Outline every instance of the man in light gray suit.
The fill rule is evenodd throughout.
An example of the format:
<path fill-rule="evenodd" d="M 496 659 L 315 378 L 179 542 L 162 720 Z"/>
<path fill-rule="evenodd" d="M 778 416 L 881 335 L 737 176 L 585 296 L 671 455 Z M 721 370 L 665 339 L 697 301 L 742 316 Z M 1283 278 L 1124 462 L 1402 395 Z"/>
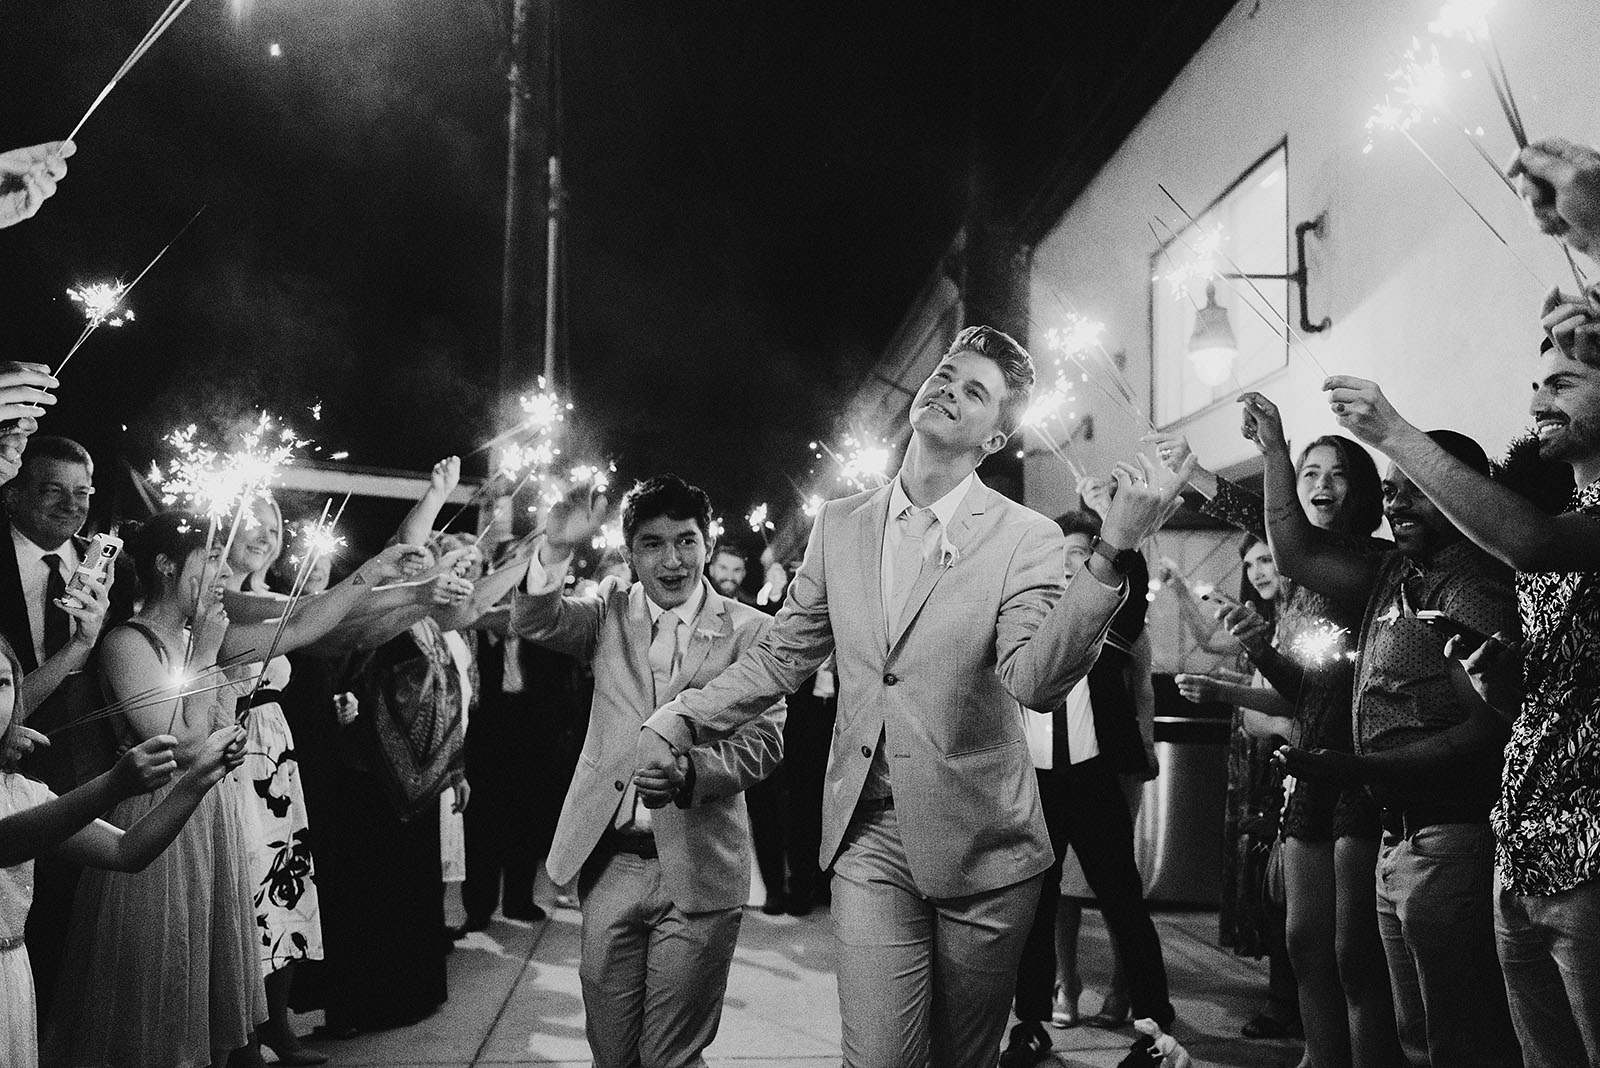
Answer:
<path fill-rule="evenodd" d="M 1008 1012 L 1008 997 L 1051 851 L 1023 729 L 1023 708 L 1054 709 L 1093 664 L 1108 623 L 1127 592 L 1120 572 L 1133 548 L 1160 522 L 1181 484 L 1150 466 L 1123 469 L 1095 556 L 1066 584 L 1064 541 L 1054 523 L 983 486 L 974 473 L 981 460 L 1005 446 L 1025 410 L 1034 378 L 1032 359 L 1012 338 L 989 327 L 963 330 L 911 404 L 912 436 L 901 470 L 891 485 L 826 504 L 815 521 L 805 558 L 768 636 L 717 680 L 658 709 L 639 736 L 639 781 L 650 802 L 661 800 L 646 785 L 670 779 L 681 752 L 750 721 L 836 653 L 840 695 L 833 747 L 824 787 L 823 868 L 831 868 L 845 1065 L 855 1068 L 993 1068 Z"/>
<path fill-rule="evenodd" d="M 589 543 L 604 509 L 586 496 L 569 498 L 553 507 L 527 589 L 512 601 L 512 628 L 519 636 L 593 662 L 595 689 L 588 731 L 546 864 L 557 886 L 577 876 L 583 912 L 580 971 L 588 1038 L 597 1068 L 681 1068 L 704 1065 L 701 1053 L 716 1035 L 731 960 L 750 881 L 750 832 L 739 792 L 774 771 L 781 758 L 784 703 L 772 702 L 738 730 L 680 753 L 671 764 L 671 781 L 650 782 L 655 795 L 673 803 L 656 811 L 641 806 L 633 781 L 636 736 L 648 714 L 687 688 L 708 682 L 758 641 L 770 622 L 762 612 L 719 595 L 702 574 L 709 539 L 710 503 L 705 493 L 668 474 L 636 486 L 624 497 L 621 523 L 636 583 L 610 577 L 586 597 L 561 593 L 572 551 Z"/>

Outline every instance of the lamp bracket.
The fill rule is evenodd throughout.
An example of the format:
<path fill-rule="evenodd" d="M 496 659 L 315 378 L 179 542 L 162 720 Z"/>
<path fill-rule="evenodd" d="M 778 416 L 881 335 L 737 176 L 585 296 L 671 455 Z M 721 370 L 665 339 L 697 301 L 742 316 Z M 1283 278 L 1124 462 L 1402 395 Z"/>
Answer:
<path fill-rule="evenodd" d="M 1223 273 L 1221 277 L 1255 280 L 1285 281 L 1297 284 L 1299 291 L 1300 330 L 1304 333 L 1319 333 L 1331 327 L 1331 320 L 1327 317 L 1314 324 L 1309 317 L 1307 286 L 1308 275 L 1306 261 L 1306 234 L 1311 233 L 1321 238 L 1326 216 L 1325 212 L 1319 214 L 1315 219 L 1299 223 L 1295 228 L 1297 263 L 1296 269 L 1290 274 Z"/>

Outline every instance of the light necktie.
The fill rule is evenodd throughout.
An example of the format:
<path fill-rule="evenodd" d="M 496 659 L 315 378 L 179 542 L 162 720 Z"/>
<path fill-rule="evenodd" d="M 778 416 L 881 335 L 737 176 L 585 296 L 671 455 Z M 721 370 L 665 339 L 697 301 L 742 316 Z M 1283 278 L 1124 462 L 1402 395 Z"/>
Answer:
<path fill-rule="evenodd" d="M 71 618 L 55 601 L 65 595 L 66 583 L 60 572 L 61 558 L 57 553 L 45 553 L 41 558 L 49 567 L 45 592 L 43 648 L 46 660 L 52 656 L 68 643 L 71 635 Z"/>
<path fill-rule="evenodd" d="M 891 636 L 897 628 L 905 609 L 912 589 L 917 581 L 926 558 L 926 546 L 939 522 L 931 509 L 909 507 L 896 519 L 901 531 L 901 541 L 895 554 L 893 579 L 886 621 Z"/>
<path fill-rule="evenodd" d="M 666 610 L 657 618 L 648 655 L 654 685 L 655 703 L 659 706 L 677 668 L 677 635 L 680 619 L 676 611 Z M 617 813 L 615 824 L 620 829 L 630 829 L 637 832 L 650 832 L 652 823 L 652 811 L 639 802 L 635 786 L 629 782 Z"/>

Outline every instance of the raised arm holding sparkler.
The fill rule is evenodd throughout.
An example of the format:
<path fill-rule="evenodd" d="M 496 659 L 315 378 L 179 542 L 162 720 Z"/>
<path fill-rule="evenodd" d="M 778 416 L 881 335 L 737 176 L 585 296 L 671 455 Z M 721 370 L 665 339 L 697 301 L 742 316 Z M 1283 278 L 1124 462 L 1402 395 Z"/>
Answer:
<path fill-rule="evenodd" d="M 1297 476 L 1276 404 L 1258 392 L 1247 392 L 1239 398 L 1243 408 L 1241 433 L 1259 449 L 1264 458 L 1263 492 L 1267 530 L 1279 573 L 1349 605 L 1365 605 L 1375 577 L 1373 557 L 1324 537 L 1306 514 L 1296 485 L 1301 477 L 1335 476 L 1333 472 L 1308 468 Z"/>
<path fill-rule="evenodd" d="M 1600 151 L 1560 137 L 1550 137 L 1522 147 L 1506 172 L 1528 204 L 1539 230 L 1556 237 L 1600 265 Z"/>
<path fill-rule="evenodd" d="M 69 140 L 52 142 L 0 152 L 0 228 L 8 227 L 31 217 L 37 212 L 44 201 L 54 194 L 67 169 L 66 159 L 76 151 L 74 143 Z"/>

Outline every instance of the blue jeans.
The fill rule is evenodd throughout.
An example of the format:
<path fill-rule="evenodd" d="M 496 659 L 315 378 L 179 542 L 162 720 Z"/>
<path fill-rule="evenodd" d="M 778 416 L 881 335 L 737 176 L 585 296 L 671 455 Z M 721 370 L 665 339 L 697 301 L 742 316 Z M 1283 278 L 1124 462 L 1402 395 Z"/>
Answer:
<path fill-rule="evenodd" d="M 1378 918 L 1391 980 L 1397 1027 L 1407 1060 L 1418 1066 L 1518 1066 L 1522 1064 L 1496 956 L 1493 899 L 1493 834 L 1489 824 L 1432 824 L 1405 838 L 1386 833 L 1380 848 L 1376 872 Z"/>
<path fill-rule="evenodd" d="M 1527 1068 L 1567 1068 L 1574 1065 L 1600 1065 L 1600 882 L 1590 882 L 1558 894 L 1521 896 L 1504 889 L 1496 882 L 1498 910 L 1496 932 L 1514 1025 L 1522 1042 Z"/>

